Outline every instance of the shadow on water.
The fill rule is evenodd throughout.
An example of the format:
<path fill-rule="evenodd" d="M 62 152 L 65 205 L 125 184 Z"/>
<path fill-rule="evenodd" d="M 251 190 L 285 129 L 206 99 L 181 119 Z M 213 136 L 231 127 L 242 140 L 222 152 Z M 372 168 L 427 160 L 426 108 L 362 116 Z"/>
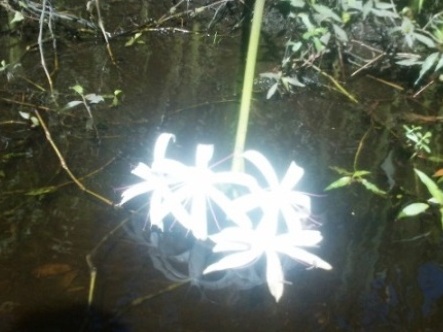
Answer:
<path fill-rule="evenodd" d="M 314 217 L 321 225 L 324 241 L 314 251 L 334 266 L 333 271 L 309 270 L 300 265 L 290 265 L 284 297 L 276 305 L 263 284 L 243 289 L 208 289 L 187 283 L 138 304 L 137 299 L 170 287 L 171 283 L 153 264 L 145 242 L 120 229 L 101 246 L 94 257 L 98 272 L 94 298 L 95 310 L 88 315 L 82 303 L 87 299 L 90 273 L 84 258 L 99 241 L 134 210 L 144 205 L 143 199 L 131 201 L 125 210 L 117 210 L 96 201 L 68 183 L 62 168 L 39 128 L 30 128 L 17 114 L 24 106 L 0 102 L 2 121 L 16 120 L 9 125 L 1 127 L 0 202 L 1 218 L 0 331 L 295 331 L 437 331 L 443 329 L 441 321 L 443 289 L 442 248 L 434 215 L 426 214 L 411 221 L 400 222 L 395 218 L 403 202 L 395 196 L 401 186 L 408 193 L 422 195 L 406 163 L 410 155 L 398 141 L 398 108 L 414 108 L 405 100 L 393 107 L 397 93 L 363 76 L 351 83 L 354 94 L 361 97 L 361 104 L 356 106 L 334 92 L 308 88 L 297 91 L 294 95 L 265 101 L 264 94 L 257 94 L 253 102 L 248 145 L 263 152 L 274 164 L 280 175 L 293 159 L 307 172 L 299 189 L 312 193 Z M 78 82 L 90 93 L 108 94 L 119 88 L 125 92 L 122 104 L 114 108 L 99 104 L 92 109 L 101 139 L 99 145 L 85 126 L 87 114 L 80 108 L 61 113 L 49 110 L 44 115 L 53 136 L 71 169 L 79 177 L 98 171 L 83 180 L 85 185 L 116 202 L 125 186 L 137 180 L 129 172 L 139 161 L 150 162 L 153 143 L 160 132 L 171 131 L 179 137 L 171 152 L 187 162 L 193 162 L 196 143 L 215 143 L 217 159 L 227 158 L 231 151 L 238 105 L 241 41 L 237 35 L 220 37 L 175 33 L 150 33 L 143 36 L 143 44 L 125 48 L 123 39 L 112 44 L 119 61 L 119 70 L 112 65 L 102 44 L 95 41 L 71 42 L 61 46 L 59 70 L 54 83 L 65 102 L 77 99 L 69 88 Z M 338 177 L 328 167 L 333 165 L 352 170 L 352 165 L 371 172 L 371 180 L 394 195 L 387 200 L 356 186 L 323 194 L 323 189 Z M 26 53 L 21 59 L 23 70 L 37 82 L 45 82 L 36 53 Z M 0 49 L 0 59 L 24 55 L 25 43 L 3 35 L 0 43 L 10 46 L 10 53 Z M 2 95 L 18 96 L 31 87 L 17 77 L 2 86 Z M 130 217 L 143 226 L 148 212 L 144 209 Z M 39 195 L 30 190 L 57 186 L 54 192 Z M 272 64 L 262 61 L 257 71 L 267 71 Z M 33 101 L 45 105 L 42 95 L 35 94 Z M 118 13 L 114 13 L 116 21 L 123 20 Z"/>

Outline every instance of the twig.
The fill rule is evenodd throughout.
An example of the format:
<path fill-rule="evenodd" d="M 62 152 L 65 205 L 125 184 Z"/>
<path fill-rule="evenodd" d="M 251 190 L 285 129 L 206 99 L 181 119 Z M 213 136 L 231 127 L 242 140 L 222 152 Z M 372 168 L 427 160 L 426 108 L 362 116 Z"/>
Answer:
<path fill-rule="evenodd" d="M 367 68 L 376 62 L 386 54 L 384 53 L 382 53 L 380 54 L 374 58 L 358 69 L 351 74 L 350 77 L 352 77 L 354 76 L 363 70 Z"/>
<path fill-rule="evenodd" d="M 116 205 L 112 201 L 104 197 L 99 194 L 92 191 L 87 188 L 76 178 L 67 165 L 65 160 L 63 156 L 57 146 L 53 140 L 51 135 L 43 119 L 37 110 L 34 110 L 34 114 L 35 113 L 45 133 L 47 141 L 48 141 L 56 154 L 60 162 L 61 166 L 72 180 L 77 186 L 81 190 L 101 201 L 110 206 L 114 207 Z"/>
<path fill-rule="evenodd" d="M 39 28 L 38 43 L 41 60 L 41 63 L 49 84 L 51 95 L 53 98 L 54 96 L 53 84 L 51 76 L 47 68 L 45 59 L 44 55 L 43 44 L 43 26 L 46 8 L 46 0 L 43 0 L 42 6 L 42 10 L 39 22 Z"/>
<path fill-rule="evenodd" d="M 96 7 L 98 19 L 98 24 L 101 31 L 105 40 L 108 53 L 113 64 L 116 65 L 116 62 L 112 52 L 108 37 L 107 33 L 105 30 L 101 14 L 99 0 L 95 0 Z"/>
<path fill-rule="evenodd" d="M 339 92 L 343 94 L 347 97 L 353 102 L 358 104 L 359 103 L 357 99 L 342 86 L 335 78 L 323 71 L 318 67 L 313 64 L 306 61 L 304 63 L 310 66 L 322 75 L 328 78 L 335 86 Z"/>
<path fill-rule="evenodd" d="M 101 246 L 110 238 L 122 227 L 130 220 L 129 217 L 127 217 L 101 239 L 99 243 L 86 255 L 86 261 L 90 271 L 90 280 L 88 296 L 88 306 L 90 309 L 92 305 L 97 273 L 97 269 L 93 262 L 93 257 Z"/>
<path fill-rule="evenodd" d="M 30 196 L 34 196 L 46 194 L 54 192 L 65 186 L 71 185 L 74 181 L 65 181 L 65 182 L 55 185 L 50 186 L 40 187 L 36 189 L 26 190 L 21 189 L 17 190 L 9 191 L 2 192 L 2 195 L 9 195 L 24 194 Z M 115 161 L 116 157 L 114 156 L 107 162 L 103 165 L 91 172 L 83 176 L 78 178 L 78 180 L 83 180 L 93 176 L 103 170 L 113 162 Z M 28 122 L 19 122 L 17 121 L 13 124 L 28 124 Z M 5 124 L 5 123 L 0 122 L 0 125 Z"/>

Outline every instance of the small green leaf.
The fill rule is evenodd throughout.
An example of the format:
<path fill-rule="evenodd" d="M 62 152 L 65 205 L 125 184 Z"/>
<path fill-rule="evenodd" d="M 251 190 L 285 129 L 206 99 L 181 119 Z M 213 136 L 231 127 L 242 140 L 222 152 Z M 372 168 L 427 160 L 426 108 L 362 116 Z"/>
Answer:
<path fill-rule="evenodd" d="M 26 191 L 26 195 L 33 196 L 37 196 L 51 193 L 56 191 L 57 189 L 57 187 L 53 186 L 49 186 L 47 187 L 43 187 L 31 190 L 27 192 Z"/>
<path fill-rule="evenodd" d="M 79 95 L 83 95 L 83 91 L 84 91 L 82 86 L 77 84 L 77 85 L 71 87 L 71 89 L 78 93 Z"/>
<path fill-rule="evenodd" d="M 62 111 L 64 111 L 70 109 L 79 105 L 83 103 L 84 102 L 80 101 L 76 100 L 77 101 L 71 101 L 66 104 L 63 108 Z"/>
<path fill-rule="evenodd" d="M 386 192 L 380 189 L 374 184 L 365 179 L 359 179 L 359 183 L 360 181 L 366 189 L 376 194 L 384 196 L 387 194 Z"/>
<path fill-rule="evenodd" d="M 436 201 L 436 202 L 442 206 L 443 206 L 443 192 L 433 180 L 424 173 L 417 169 L 413 169 L 418 176 L 422 182 L 425 185 L 432 196 Z"/>
<path fill-rule="evenodd" d="M 432 48 L 436 47 L 436 45 L 434 41 L 430 38 L 422 34 L 416 33 L 414 33 L 414 38 L 418 40 L 420 42 L 426 45 L 427 47 Z"/>
<path fill-rule="evenodd" d="M 289 84 L 295 86 L 301 87 L 305 87 L 305 84 L 301 83 L 296 76 L 292 76 L 294 77 L 282 77 L 282 81 L 286 84 Z"/>
<path fill-rule="evenodd" d="M 14 17 L 13 18 L 10 23 L 12 24 L 18 22 L 20 22 L 24 20 L 24 17 L 22 13 L 18 11 L 15 11 Z"/>
<path fill-rule="evenodd" d="M 278 87 L 278 83 L 274 83 L 269 89 L 266 96 L 266 99 L 270 99 L 275 93 L 276 92 Z"/>
<path fill-rule="evenodd" d="M 412 203 L 403 208 L 397 217 L 397 219 L 401 219 L 402 218 L 415 216 L 426 211 L 429 207 L 429 205 L 425 203 Z"/>
<path fill-rule="evenodd" d="M 414 84 L 417 84 L 423 76 L 425 74 L 430 70 L 437 60 L 438 57 L 440 53 L 438 52 L 434 52 L 427 57 L 422 64 L 418 79 L 416 80 Z"/>
<path fill-rule="evenodd" d="M 312 6 L 314 9 L 316 11 L 322 16 L 321 19 L 322 22 L 324 19 L 328 19 L 330 18 L 340 23 L 341 23 L 341 19 L 333 10 L 328 7 L 323 5 L 319 5 L 313 4 Z"/>
<path fill-rule="evenodd" d="M 333 166 L 328 167 L 333 170 L 339 174 L 342 175 L 353 175 L 353 173 L 346 170 L 346 169 L 339 167 Z"/>
<path fill-rule="evenodd" d="M 352 176 L 345 176 L 335 181 L 325 188 L 324 191 L 326 191 L 350 185 L 353 181 L 353 180 Z"/>
<path fill-rule="evenodd" d="M 362 171 L 358 171 L 354 172 L 353 176 L 355 177 L 353 178 L 358 178 L 362 177 L 366 175 L 369 175 L 370 173 L 369 171 L 361 170 Z"/>
<path fill-rule="evenodd" d="M 92 93 L 93 94 L 89 94 L 83 97 L 89 101 L 89 103 L 94 104 L 102 102 L 104 102 L 104 100 L 103 96 Z"/>

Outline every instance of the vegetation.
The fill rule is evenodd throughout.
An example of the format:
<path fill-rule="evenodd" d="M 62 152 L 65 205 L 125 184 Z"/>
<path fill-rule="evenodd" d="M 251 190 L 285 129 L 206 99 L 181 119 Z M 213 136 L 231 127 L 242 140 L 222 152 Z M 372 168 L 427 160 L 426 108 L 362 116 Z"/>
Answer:
<path fill-rule="evenodd" d="M 148 220 L 156 235 L 148 239 L 154 266 L 172 280 L 217 287 L 225 284 L 227 275 L 246 287 L 265 283 L 276 302 L 282 298 L 285 283 L 284 266 L 279 257 L 287 256 L 308 266 L 331 270 L 331 264 L 302 248 L 315 246 L 324 238 L 318 229 L 321 225 L 311 219 L 311 195 L 293 189 L 305 172 L 293 161 L 284 176 L 279 177 L 272 163 L 257 149 L 248 149 L 248 128 L 255 126 L 249 120 L 253 96 L 265 103 L 295 102 L 307 91 L 326 92 L 342 101 L 344 115 L 347 108 L 363 113 L 367 125 L 359 139 L 347 137 L 346 128 L 339 128 L 354 155 L 354 161 L 332 159 L 334 164 L 318 166 L 338 172 L 338 179 L 322 178 L 320 185 L 328 195 L 325 199 L 338 195 L 337 190 L 376 195 L 380 200 L 392 202 L 399 222 L 425 215 L 432 216 L 439 225 L 438 233 L 443 229 L 442 136 L 443 109 L 440 104 L 443 78 L 443 7 L 431 1 L 412 0 L 402 5 L 390 1 L 372 0 L 256 0 L 254 10 L 249 1 L 233 0 L 196 1 L 177 0 L 170 8 L 145 8 L 144 17 L 125 26 L 114 26 L 110 33 L 104 4 L 97 0 L 88 2 L 87 8 L 67 10 L 55 7 L 49 1 L 0 1 L 0 14 L 7 19 L 1 28 L 4 34 L 29 37 L 27 28 L 32 27 L 33 44 L 16 53 L 12 46 L 8 59 L 0 59 L 0 75 L 4 81 L 0 99 L 11 111 L 0 120 L 0 128 L 18 124 L 22 130 L 40 131 L 69 181 L 56 184 L 52 182 L 58 173 L 44 183 L 30 181 L 31 188 L 17 188 L 6 184 L 11 174 L 0 168 L 1 202 L 12 196 L 42 198 L 52 195 L 71 184 L 101 204 L 133 213 L 128 202 L 140 195 L 150 194 Z M 84 127 L 82 139 L 94 141 L 98 146 L 114 133 L 107 132 L 104 119 L 116 124 L 126 102 L 127 87 L 123 84 L 124 53 L 146 48 L 149 54 L 157 51 L 152 46 L 151 36 L 210 36 L 213 45 L 247 30 L 252 17 L 243 85 L 230 100 L 241 101 L 235 134 L 224 138 L 232 148 L 232 171 L 217 170 L 210 164 L 214 151 L 213 144 L 198 144 L 194 165 L 166 153 L 168 143 L 176 139 L 164 129 L 165 116 L 180 113 L 169 98 L 161 99 L 165 111 L 154 125 L 156 138 L 150 165 L 138 162 L 132 173 L 144 181 L 122 190 L 122 198 L 107 198 L 114 193 L 91 189 L 87 180 L 99 174 L 117 158 L 117 153 L 93 171 L 70 167 L 76 158 L 67 156 L 62 146 L 70 132 Z M 59 79 L 60 47 L 76 47 L 84 42 L 96 45 L 97 63 L 104 64 L 99 73 L 113 73 L 119 79 L 97 79 L 98 84 L 90 84 L 74 73 Z M 397 97 L 389 101 L 390 109 L 379 116 L 375 110 L 381 101 L 373 102 L 352 85 L 359 76 L 371 79 L 384 89 L 392 89 Z M 384 152 L 385 158 L 370 166 L 363 158 L 376 151 L 362 151 L 369 146 L 371 133 L 381 127 L 392 143 Z M 275 47 L 273 69 L 255 69 L 260 55 L 260 34 L 262 30 Z M 100 246 L 128 222 L 128 218 L 103 237 L 87 257 L 91 275 L 89 305 L 93 302 L 96 269 L 94 259 Z M 161 246 L 162 234 L 176 232 L 193 243 L 180 252 L 169 252 Z M 182 60 L 169 65 L 177 72 L 169 78 L 161 76 L 154 79 L 173 81 L 182 74 L 175 67 L 184 67 L 188 59 L 179 52 L 195 56 L 200 45 L 191 41 L 189 51 L 183 47 L 171 48 Z M 39 64 L 36 75 L 26 64 L 26 56 L 31 52 L 38 54 Z M 26 152 L 17 150 L 0 156 L 1 164 L 26 156 Z M 182 87 L 179 82 L 167 91 L 160 91 L 154 82 L 152 89 L 138 94 L 174 93 Z M 11 149 L 9 131 L 0 131 L 0 144 Z M 172 266 L 179 256 L 186 266 L 185 272 Z M 18 207 L 5 209 L 5 216 L 16 215 Z M 161 294 L 161 290 L 151 296 L 135 300 L 133 305 Z M 281 119 L 278 109 L 265 120 Z M 204 262 L 193 256 L 196 251 L 203 252 Z M 252 90 L 262 82 L 264 88 L 254 95 Z M 0 255 L 10 242 L 0 244 Z M 423 185 L 431 196 L 421 194 Z M 396 174 L 399 168 L 408 170 L 401 175 Z M 278 23 L 271 13 L 283 20 Z M 407 157 L 398 161 L 396 154 Z M 222 79 L 216 77 L 217 89 Z M 168 285 L 164 291 L 176 289 Z M 427 175 L 434 173 L 435 180 Z"/>

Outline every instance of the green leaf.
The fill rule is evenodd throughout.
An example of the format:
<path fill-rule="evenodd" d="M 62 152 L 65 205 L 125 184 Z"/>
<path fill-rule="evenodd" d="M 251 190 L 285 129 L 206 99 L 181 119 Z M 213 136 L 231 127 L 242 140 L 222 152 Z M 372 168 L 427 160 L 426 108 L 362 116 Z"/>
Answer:
<path fill-rule="evenodd" d="M 436 72 L 443 67 L 443 55 L 441 55 L 439 60 L 434 71 Z"/>
<path fill-rule="evenodd" d="M 365 170 L 360 170 L 362 171 L 356 171 L 353 173 L 353 177 L 355 178 L 359 178 L 370 174 L 370 172 Z"/>
<path fill-rule="evenodd" d="M 365 179 L 359 179 L 359 182 L 362 183 L 365 188 L 370 191 L 378 195 L 385 196 L 387 193 L 379 188 L 374 184 Z"/>
<path fill-rule="evenodd" d="M 353 181 L 353 180 L 352 176 L 345 176 L 335 181 L 325 188 L 324 191 L 326 191 L 350 185 Z"/>
<path fill-rule="evenodd" d="M 274 83 L 268 90 L 266 97 L 266 99 L 270 99 L 276 92 L 278 87 L 278 83 Z"/>
<path fill-rule="evenodd" d="M 333 10 L 326 6 L 322 5 L 315 5 L 315 4 L 311 6 L 314 8 L 315 12 L 316 11 L 322 16 L 321 19 L 322 22 L 324 19 L 328 19 L 330 18 L 340 23 L 341 23 L 341 19 Z"/>
<path fill-rule="evenodd" d="M 20 22 L 24 20 L 24 17 L 22 13 L 18 11 L 15 11 L 14 17 L 13 18 L 10 23 L 12 24 L 18 22 Z"/>
<path fill-rule="evenodd" d="M 335 24 L 332 24 L 335 35 L 340 41 L 346 43 L 348 42 L 348 38 L 347 34 L 342 28 Z"/>
<path fill-rule="evenodd" d="M 78 106 L 78 105 L 84 103 L 81 101 L 75 100 L 77 101 L 71 101 L 66 104 L 63 108 L 62 111 L 64 111 L 72 108 Z"/>
<path fill-rule="evenodd" d="M 71 89 L 78 93 L 79 95 L 83 95 L 83 91 L 84 91 L 82 86 L 77 84 L 76 85 L 71 87 Z"/>
<path fill-rule="evenodd" d="M 426 45 L 427 47 L 432 48 L 436 47 L 436 45 L 434 41 L 430 38 L 422 34 L 416 33 L 414 33 L 414 38 L 418 40 L 420 42 Z"/>
<path fill-rule="evenodd" d="M 282 77 L 282 80 L 286 87 L 288 83 L 289 84 L 295 86 L 301 87 L 305 87 L 305 84 L 301 83 L 296 76 L 292 76 L 294 77 Z"/>
<path fill-rule="evenodd" d="M 414 84 L 417 84 L 426 72 L 428 72 L 432 67 L 435 63 L 440 53 L 438 52 L 434 52 L 427 57 L 422 64 L 418 79 L 416 80 Z"/>
<path fill-rule="evenodd" d="M 442 206 L 443 206 L 443 194 L 442 190 L 440 190 L 437 184 L 429 177 L 424 173 L 417 169 L 414 169 L 415 173 L 417 174 L 421 181 L 425 185 L 432 196 L 436 201 L 436 202 Z"/>
<path fill-rule="evenodd" d="M 403 208 L 397 217 L 397 219 L 401 219 L 402 218 L 415 216 L 426 211 L 429 207 L 429 205 L 425 203 L 412 203 Z"/>
<path fill-rule="evenodd" d="M 333 166 L 328 167 L 333 170 L 339 174 L 342 175 L 352 175 L 353 173 L 346 170 L 346 169 L 339 167 Z"/>
<path fill-rule="evenodd" d="M 305 3 L 305 1 L 303 0 L 290 0 L 290 4 L 291 6 L 300 8 L 304 7 Z"/>
<path fill-rule="evenodd" d="M 92 93 L 93 94 L 89 94 L 83 97 L 89 101 L 89 103 L 94 104 L 102 102 L 104 102 L 104 100 L 103 96 Z"/>
<path fill-rule="evenodd" d="M 47 187 L 43 187 L 31 190 L 27 192 L 26 191 L 26 195 L 33 196 L 38 196 L 51 193 L 56 191 L 57 189 L 57 187 L 53 186 L 49 186 Z"/>

